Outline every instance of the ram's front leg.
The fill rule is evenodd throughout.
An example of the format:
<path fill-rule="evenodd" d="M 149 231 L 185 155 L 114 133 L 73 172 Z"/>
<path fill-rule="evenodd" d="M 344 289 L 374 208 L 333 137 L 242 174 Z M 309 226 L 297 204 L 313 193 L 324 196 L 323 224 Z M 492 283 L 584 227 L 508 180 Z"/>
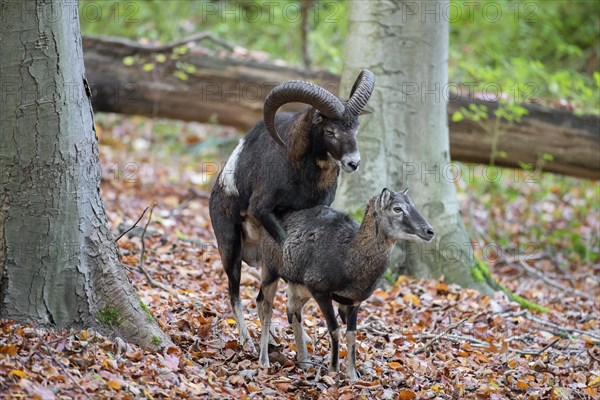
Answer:
<path fill-rule="evenodd" d="M 269 197 L 264 191 L 256 191 L 250 199 L 248 209 L 248 214 L 262 225 L 273 239 L 282 247 L 285 241 L 287 234 L 282 222 L 275 214 L 274 210 L 277 206 L 277 200 Z"/>

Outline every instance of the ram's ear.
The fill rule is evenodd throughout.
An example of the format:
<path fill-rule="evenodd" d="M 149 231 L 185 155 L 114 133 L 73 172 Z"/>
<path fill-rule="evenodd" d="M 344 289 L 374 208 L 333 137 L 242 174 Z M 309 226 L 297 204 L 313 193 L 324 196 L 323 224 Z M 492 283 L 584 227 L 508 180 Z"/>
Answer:
<path fill-rule="evenodd" d="M 318 125 L 322 123 L 324 119 L 322 114 L 318 111 L 315 111 L 313 118 L 313 124 Z"/>
<path fill-rule="evenodd" d="M 392 194 L 390 190 L 386 188 L 384 188 L 378 198 L 377 205 L 378 203 L 378 208 L 382 210 L 386 208 L 389 204 L 392 196 Z"/>
<path fill-rule="evenodd" d="M 359 114 L 359 116 L 369 115 L 372 114 L 372 111 L 368 110 L 362 110 Z"/>

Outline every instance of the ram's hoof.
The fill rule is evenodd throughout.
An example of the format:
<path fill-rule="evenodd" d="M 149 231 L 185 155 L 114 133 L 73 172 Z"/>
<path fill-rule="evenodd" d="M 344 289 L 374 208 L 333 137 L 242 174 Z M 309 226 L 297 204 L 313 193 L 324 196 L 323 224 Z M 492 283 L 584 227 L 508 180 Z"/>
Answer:
<path fill-rule="evenodd" d="M 250 337 L 248 333 L 246 337 L 246 335 L 241 335 L 239 339 L 239 344 L 242 349 L 246 352 L 252 354 L 257 354 L 256 348 L 253 341 L 251 337 Z"/>
<path fill-rule="evenodd" d="M 355 382 L 359 379 L 360 375 L 358 374 L 356 370 L 348 370 L 347 373 L 348 377 L 350 381 L 351 382 Z"/>
<path fill-rule="evenodd" d="M 307 370 L 312 366 L 312 363 L 308 362 L 307 358 L 302 360 L 298 360 L 296 364 L 298 368 L 299 368 L 306 371 Z"/>

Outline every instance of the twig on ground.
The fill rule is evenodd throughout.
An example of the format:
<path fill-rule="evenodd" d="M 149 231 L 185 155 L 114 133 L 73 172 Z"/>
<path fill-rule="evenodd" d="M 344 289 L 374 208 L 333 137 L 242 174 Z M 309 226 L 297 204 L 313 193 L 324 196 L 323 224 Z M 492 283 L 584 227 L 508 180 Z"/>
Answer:
<path fill-rule="evenodd" d="M 36 332 L 37 338 L 38 336 L 38 341 L 41 345 L 45 347 L 48 354 L 53 362 L 57 366 L 62 370 L 63 374 L 67 376 L 73 383 L 83 394 L 88 400 L 92 400 L 92 398 L 89 394 L 79 383 L 73 376 L 68 369 L 66 369 L 64 365 L 59 361 L 53 353 L 53 349 L 48 346 L 42 337 Z"/>
<path fill-rule="evenodd" d="M 372 332 L 380 336 L 389 336 L 389 333 L 379 330 L 374 327 L 373 326 L 373 321 L 370 321 L 370 322 L 357 326 L 356 330 L 367 330 Z"/>
<path fill-rule="evenodd" d="M 33 354 L 37 353 L 37 350 L 42 342 L 46 345 L 48 346 L 52 344 L 56 343 L 60 341 L 65 340 L 71 336 L 75 335 L 75 333 L 73 332 L 68 332 L 66 333 L 68 334 L 59 336 L 59 337 L 48 342 L 44 342 L 41 340 L 36 344 L 32 346 L 32 348 L 30 352 L 25 358 L 26 360 L 30 359 L 33 355 Z M 34 328 L 36 336 L 41 339 L 39 333 Z"/>
<path fill-rule="evenodd" d="M 589 348 L 588 350 L 587 348 L 587 352 L 588 354 L 591 358 L 599 363 L 600 363 L 600 359 L 596 358 L 597 357 L 593 354 L 592 349 L 593 348 Z"/>
<path fill-rule="evenodd" d="M 412 353 L 415 355 L 420 354 L 424 352 L 433 346 L 433 344 L 445 335 L 464 324 L 468 319 L 468 317 L 465 317 L 460 321 L 452 325 L 451 325 L 443 331 L 435 336 L 427 343 L 424 346 L 417 349 Z"/>
<path fill-rule="evenodd" d="M 114 241 L 115 243 L 119 240 L 126 234 L 136 227 L 137 225 L 141 220 L 145 214 L 149 207 L 150 206 L 147 206 L 136 222 L 129 228 L 120 234 Z"/>
<path fill-rule="evenodd" d="M 577 296 L 590 300 L 594 298 L 590 295 L 573 288 L 568 287 L 564 285 L 559 282 L 545 276 L 545 274 L 530 266 L 520 259 L 518 263 L 511 265 L 515 265 L 525 270 L 529 274 L 534 276 L 540 279 L 546 283 L 551 286 L 559 289 L 565 292 L 573 294 Z"/>
<path fill-rule="evenodd" d="M 510 312 L 499 314 L 500 316 L 514 318 L 522 316 L 526 319 L 539 324 L 543 326 L 549 327 L 554 329 L 554 331 L 550 331 L 546 329 L 540 329 L 545 330 L 559 337 L 561 333 L 576 333 L 582 335 L 586 335 L 600 342 L 600 335 L 587 331 L 576 328 L 568 327 L 559 325 L 542 319 L 534 316 L 528 313 L 527 310 L 523 310 L 515 313 Z"/>
<path fill-rule="evenodd" d="M 173 289 L 160 283 L 155 281 L 149 274 L 144 267 L 145 243 L 145 237 L 146 231 L 148 226 L 151 221 L 153 210 L 157 203 L 153 203 L 150 209 L 149 217 L 144 227 L 141 237 L 141 248 L 140 261 L 138 267 L 139 271 L 143 273 L 146 278 L 147 282 L 153 287 L 158 288 L 167 292 L 175 296 L 178 296 L 178 293 Z"/>
<path fill-rule="evenodd" d="M 562 338 L 556 338 L 556 339 L 541 349 L 539 350 L 525 350 L 509 349 L 512 351 L 518 354 L 539 356 L 541 355 L 547 350 L 559 341 Z"/>
<path fill-rule="evenodd" d="M 553 328 L 560 332 L 565 332 L 569 333 L 574 332 L 582 335 L 586 335 L 599 341 L 600 341 L 600 335 L 592 333 L 589 331 L 587 331 L 576 328 L 560 326 L 554 323 L 541 319 L 529 314 L 524 314 L 525 318 L 537 323 L 543 325 Z"/>
<path fill-rule="evenodd" d="M 439 338 L 439 340 L 444 339 L 456 343 L 468 342 L 472 343 L 475 347 L 482 347 L 486 348 L 490 347 L 489 343 L 468 336 L 452 334 L 447 334 Z M 421 333 L 413 334 L 413 337 L 418 339 L 422 338 L 425 339 L 429 339 L 436 338 L 440 334 Z"/>
<path fill-rule="evenodd" d="M 508 338 L 504 340 L 506 343 L 510 343 L 517 340 L 520 341 L 525 342 L 525 339 L 528 339 L 533 337 L 533 333 L 529 332 L 524 334 L 519 335 L 515 335 Z"/>
<path fill-rule="evenodd" d="M 540 355 L 555 344 L 562 338 L 558 337 L 557 338 L 540 350 L 539 351 L 537 355 Z"/>

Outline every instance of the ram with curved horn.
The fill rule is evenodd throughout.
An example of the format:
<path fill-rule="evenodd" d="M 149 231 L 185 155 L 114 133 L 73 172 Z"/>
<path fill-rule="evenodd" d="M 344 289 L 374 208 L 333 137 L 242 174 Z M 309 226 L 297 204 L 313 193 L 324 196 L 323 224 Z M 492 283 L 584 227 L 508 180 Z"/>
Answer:
<path fill-rule="evenodd" d="M 350 173 L 358 169 L 360 162 L 357 140 L 358 118 L 363 112 L 373 90 L 375 79 L 372 72 L 364 69 L 356 79 L 347 102 L 342 100 L 321 87 L 302 81 L 287 81 L 275 87 L 267 96 L 264 106 L 264 121 L 260 121 L 237 145 L 218 177 L 212 191 L 209 203 L 212 224 L 223 266 L 229 280 L 229 295 L 242 346 L 246 343 L 254 351 L 254 346 L 244 321 L 239 292 L 242 260 L 251 265 L 258 265 L 261 257 L 244 248 L 242 238 L 246 243 L 254 234 L 244 222 L 247 217 L 261 226 L 280 244 L 284 242 L 286 233 L 280 218 L 283 212 L 305 209 L 319 205 L 330 205 L 334 200 L 340 168 Z M 277 112 L 282 105 L 293 102 L 305 103 L 310 107 L 298 112 Z"/>

